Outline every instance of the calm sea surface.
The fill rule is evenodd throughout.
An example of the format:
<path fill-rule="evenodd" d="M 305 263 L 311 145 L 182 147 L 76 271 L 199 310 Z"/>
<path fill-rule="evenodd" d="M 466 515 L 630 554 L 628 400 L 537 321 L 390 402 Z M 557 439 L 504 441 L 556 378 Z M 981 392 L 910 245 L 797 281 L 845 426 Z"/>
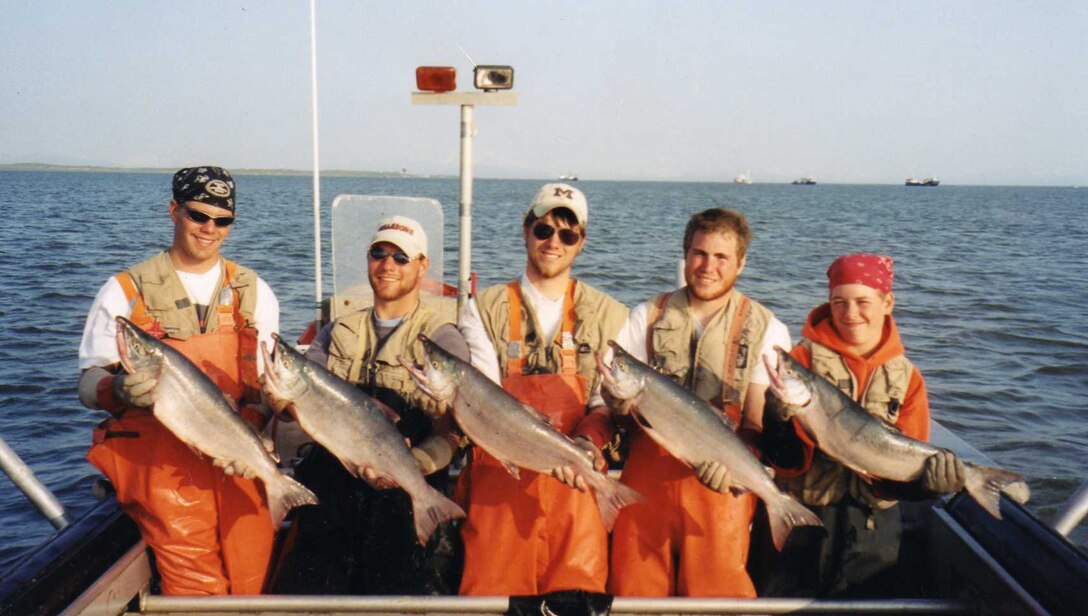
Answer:
<path fill-rule="evenodd" d="M 834 257 L 847 252 L 884 252 L 896 258 L 896 315 L 909 356 L 926 376 L 934 417 L 1002 466 L 1025 474 L 1034 493 L 1029 508 L 1046 522 L 1088 475 L 1088 189 L 1046 188 L 755 185 L 581 181 L 590 203 L 589 240 L 575 267 L 576 275 L 631 305 L 674 285 L 684 225 L 692 212 L 723 204 L 745 212 L 755 231 L 740 288 L 775 311 L 796 338 L 809 310 L 825 298 L 825 269 Z M 87 310 L 105 279 L 170 244 L 168 175 L 0 172 L 0 377 L 0 433 L 75 516 L 89 506 L 95 471 L 84 459 L 92 428 L 102 417 L 81 407 L 76 396 L 77 350 Z M 311 179 L 302 177 L 238 176 L 239 221 L 227 243 L 225 255 L 257 270 L 280 297 L 282 331 L 294 336 L 311 318 L 313 301 Z M 541 181 L 478 180 L 475 186 L 474 268 L 484 286 L 519 276 L 525 263 L 518 222 Z M 326 207 L 338 193 L 434 197 L 446 208 L 446 278 L 456 277 L 458 180 L 326 178 L 321 183 Z M 26 549 L 49 536 L 53 529 L 4 477 L 0 481 L 0 572 Z M 326 292 L 331 291 L 328 241 L 324 242 Z M 1088 528 L 1073 534 L 1078 545 L 1088 546 Z M 322 221 L 328 238 L 327 209 Z"/>

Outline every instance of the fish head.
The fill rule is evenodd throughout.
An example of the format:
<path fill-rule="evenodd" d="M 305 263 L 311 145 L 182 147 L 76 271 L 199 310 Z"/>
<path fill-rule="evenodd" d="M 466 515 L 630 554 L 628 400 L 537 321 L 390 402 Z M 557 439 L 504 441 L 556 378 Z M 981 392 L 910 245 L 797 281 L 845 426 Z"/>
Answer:
<path fill-rule="evenodd" d="M 602 375 L 602 384 L 615 399 L 622 400 L 629 400 L 637 397 L 642 391 L 645 385 L 645 370 L 650 370 L 647 366 L 628 353 L 616 341 L 608 341 L 613 354 L 611 366 L 606 365 L 598 354 L 597 359 L 599 369 Z"/>
<path fill-rule="evenodd" d="M 116 316 L 116 336 L 119 354 L 122 365 L 127 372 L 132 373 L 138 370 L 158 370 L 166 356 L 163 351 L 164 343 L 146 332 L 125 317 Z"/>
<path fill-rule="evenodd" d="M 447 351 L 424 334 L 420 333 L 417 338 L 424 348 L 425 361 L 422 367 L 412 364 L 402 357 L 397 358 L 421 388 L 429 395 L 439 401 L 452 401 L 463 370 L 463 361 Z"/>
<path fill-rule="evenodd" d="M 809 404 L 813 398 L 814 390 L 812 380 L 814 375 L 806 369 L 783 348 L 775 346 L 777 361 L 773 364 L 764 355 L 763 359 L 770 381 L 769 389 L 775 398 L 782 403 L 768 406 L 783 420 L 788 419 L 794 415 L 803 407 Z"/>
<path fill-rule="evenodd" d="M 262 341 L 261 350 L 264 365 L 265 385 L 276 397 L 289 401 L 296 399 L 304 393 L 308 387 L 308 382 L 305 376 L 305 368 L 309 362 L 303 355 L 293 348 L 279 334 L 273 333 L 274 345 L 273 351 L 270 353 L 266 342 Z"/>

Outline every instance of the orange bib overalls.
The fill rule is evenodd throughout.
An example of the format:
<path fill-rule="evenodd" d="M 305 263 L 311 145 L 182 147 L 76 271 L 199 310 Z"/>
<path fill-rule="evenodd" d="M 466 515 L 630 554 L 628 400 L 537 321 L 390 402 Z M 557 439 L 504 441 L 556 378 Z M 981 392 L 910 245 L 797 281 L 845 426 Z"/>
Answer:
<path fill-rule="evenodd" d="M 562 590 L 578 589 L 604 593 L 608 562 L 607 533 L 592 495 L 568 487 L 556 479 L 521 469 L 519 480 L 512 477 L 495 458 L 474 447 L 472 461 L 461 476 L 458 488 L 468 516 L 461 530 L 465 546 L 465 563 L 460 592 L 465 595 L 533 595 Z M 557 429 L 569 435 L 586 413 L 586 382 L 576 371 L 576 350 L 571 342 L 575 324 L 572 280 L 564 300 L 562 326 L 557 340 L 563 347 L 561 373 L 523 375 L 524 351 L 521 316 L 522 312 L 520 291 L 517 282 L 509 283 L 509 340 L 518 343 L 519 357 L 507 357 L 507 375 L 501 384 L 512 396 L 549 416 Z"/>
<path fill-rule="evenodd" d="M 110 418 L 98 426 L 87 459 L 109 478 L 126 513 L 135 520 L 146 543 L 152 548 L 161 577 L 162 593 L 170 595 L 260 594 L 268 567 L 275 535 L 263 491 L 254 481 L 228 476 L 169 432 L 147 409 L 129 408 L 118 418 Z M 236 290 L 233 305 L 219 305 L 219 330 L 180 340 L 166 338 L 162 341 L 182 353 L 214 381 L 232 400 L 252 399 L 256 391 L 256 330 L 246 327 L 239 313 Z M 117 277 L 130 301 L 136 300 L 130 320 L 147 331 L 156 323 L 148 313 L 130 277 L 123 273 Z M 231 280 L 229 264 L 227 280 Z"/>

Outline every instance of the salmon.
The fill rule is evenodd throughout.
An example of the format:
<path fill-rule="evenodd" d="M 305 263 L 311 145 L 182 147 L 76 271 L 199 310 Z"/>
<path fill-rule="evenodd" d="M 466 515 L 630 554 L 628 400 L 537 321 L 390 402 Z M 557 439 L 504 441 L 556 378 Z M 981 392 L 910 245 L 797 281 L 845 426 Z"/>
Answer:
<path fill-rule="evenodd" d="M 420 544 L 425 544 L 440 523 L 453 519 L 465 518 L 464 510 L 427 483 L 404 438 L 395 426 L 396 414 L 356 386 L 330 372 L 322 366 L 308 360 L 278 336 L 274 336 L 275 348 L 272 354 L 262 342 L 262 352 L 266 369 L 266 387 L 279 398 L 292 403 L 295 417 L 303 431 L 333 454 L 353 476 L 362 477 L 365 468 L 373 469 L 378 479 L 399 487 L 407 493 L 412 501 L 414 525 Z"/>
<path fill-rule="evenodd" d="M 603 385 L 614 398 L 634 401 L 633 412 L 646 433 L 678 460 L 694 468 L 708 462 L 716 462 L 728 470 L 732 490 L 737 493 L 754 492 L 766 505 L 774 545 L 780 551 L 793 527 L 800 526 L 823 526 L 818 517 L 801 503 L 780 491 L 772 479 L 772 471 L 762 465 L 736 433 L 737 428 L 723 412 L 629 354 L 612 340 L 613 360 L 611 367 L 606 365 L 598 355 L 597 360 L 603 379 Z"/>
<path fill-rule="evenodd" d="M 157 420 L 187 446 L 215 461 L 216 466 L 239 463 L 253 470 L 264 486 L 273 524 L 277 527 L 290 510 L 298 506 L 318 503 L 316 496 L 304 486 L 281 472 L 254 428 L 237 413 L 234 403 L 196 366 L 178 351 L 145 332 L 127 319 L 119 316 L 117 320 L 117 340 L 122 365 L 126 371 L 149 370 L 158 375 L 152 413 Z"/>
<path fill-rule="evenodd" d="M 581 477 L 594 495 L 603 524 L 610 531 L 621 508 L 645 500 L 638 492 L 597 470 L 586 451 L 574 443 L 572 439 L 555 428 L 541 412 L 519 401 L 468 363 L 451 354 L 421 333 L 419 337 L 426 351 L 427 361 L 423 370 L 400 358 L 420 387 L 434 398 L 451 404 L 453 416 L 464 433 L 472 442 L 497 459 L 513 477 L 520 477 L 520 469 L 546 474 L 556 467 L 569 466 Z"/>
<path fill-rule="evenodd" d="M 823 453 L 865 478 L 907 482 L 917 481 L 923 473 L 926 460 L 939 451 L 937 447 L 905 435 L 871 414 L 832 383 L 807 369 L 783 349 L 777 348 L 778 358 L 777 367 L 765 360 L 771 380 L 771 392 L 784 403 L 775 407 L 782 420 L 795 419 L 814 440 Z M 985 509 L 996 518 L 1001 519 L 999 503 L 1001 493 L 1005 493 L 1018 502 L 1027 502 L 1031 492 L 1022 476 L 1003 469 L 965 462 L 965 489 Z"/>

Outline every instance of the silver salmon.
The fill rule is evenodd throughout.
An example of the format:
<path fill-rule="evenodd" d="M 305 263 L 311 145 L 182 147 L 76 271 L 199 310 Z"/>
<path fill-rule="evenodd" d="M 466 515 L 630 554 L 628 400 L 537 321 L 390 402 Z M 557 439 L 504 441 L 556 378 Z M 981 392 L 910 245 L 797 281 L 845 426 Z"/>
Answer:
<path fill-rule="evenodd" d="M 238 461 L 253 470 L 264 486 L 273 524 L 278 526 L 291 508 L 317 502 L 316 496 L 304 486 L 280 472 L 274 460 L 264 447 L 255 429 L 236 412 L 233 402 L 198 368 L 181 353 L 146 333 L 124 317 L 117 317 L 117 339 L 121 362 L 126 371 L 149 370 L 158 375 L 152 412 L 156 419 L 186 445 L 215 461 L 220 466 Z"/>
<path fill-rule="evenodd" d="M 419 337 L 425 347 L 427 361 L 423 371 L 401 358 L 401 362 L 409 371 L 420 387 L 435 399 L 451 403 L 453 415 L 461 429 L 472 442 L 500 461 L 512 477 L 520 477 L 519 468 L 547 474 L 556 467 L 569 466 L 582 478 L 593 493 L 605 528 L 611 529 L 621 508 L 644 500 L 638 492 L 595 469 L 587 453 L 563 433 L 555 429 L 539 411 L 519 401 L 468 363 L 449 353 L 421 333 Z"/>
<path fill-rule="evenodd" d="M 823 453 L 865 478 L 875 478 L 901 482 L 911 482 L 921 478 L 926 460 L 939 451 L 934 445 L 908 437 L 871 414 L 829 381 L 808 370 L 783 349 L 777 347 L 778 357 L 777 368 L 765 360 L 771 380 L 771 392 L 786 405 L 775 407 L 783 420 L 795 418 L 814 440 Z M 965 487 L 969 494 L 993 516 L 1000 519 L 999 501 L 1001 491 L 1020 503 L 1028 501 L 1030 491 L 1022 476 L 1006 470 L 965 462 Z"/>
<path fill-rule="evenodd" d="M 440 523 L 453 519 L 464 518 L 465 514 L 461 508 L 426 482 L 402 435 L 394 425 L 395 413 L 347 381 L 336 376 L 323 367 L 307 359 L 275 335 L 275 351 L 270 355 L 266 344 L 262 344 L 267 388 L 279 398 L 293 403 L 295 417 L 303 431 L 333 454 L 353 476 L 362 477 L 364 469 L 371 468 L 378 478 L 403 488 L 412 501 L 415 530 L 420 543 L 424 545 Z"/>
<path fill-rule="evenodd" d="M 680 461 L 694 468 L 706 462 L 716 462 L 727 469 L 732 487 L 738 491 L 754 492 L 766 505 L 774 544 L 780 551 L 793 526 L 823 526 L 818 517 L 802 504 L 778 489 L 768 469 L 762 465 L 736 433 L 736 426 L 721 411 L 629 354 L 615 342 L 610 341 L 614 359 L 610 368 L 598 356 L 597 361 L 603 377 L 603 386 L 617 399 L 634 401 L 633 412 L 649 436 Z"/>

